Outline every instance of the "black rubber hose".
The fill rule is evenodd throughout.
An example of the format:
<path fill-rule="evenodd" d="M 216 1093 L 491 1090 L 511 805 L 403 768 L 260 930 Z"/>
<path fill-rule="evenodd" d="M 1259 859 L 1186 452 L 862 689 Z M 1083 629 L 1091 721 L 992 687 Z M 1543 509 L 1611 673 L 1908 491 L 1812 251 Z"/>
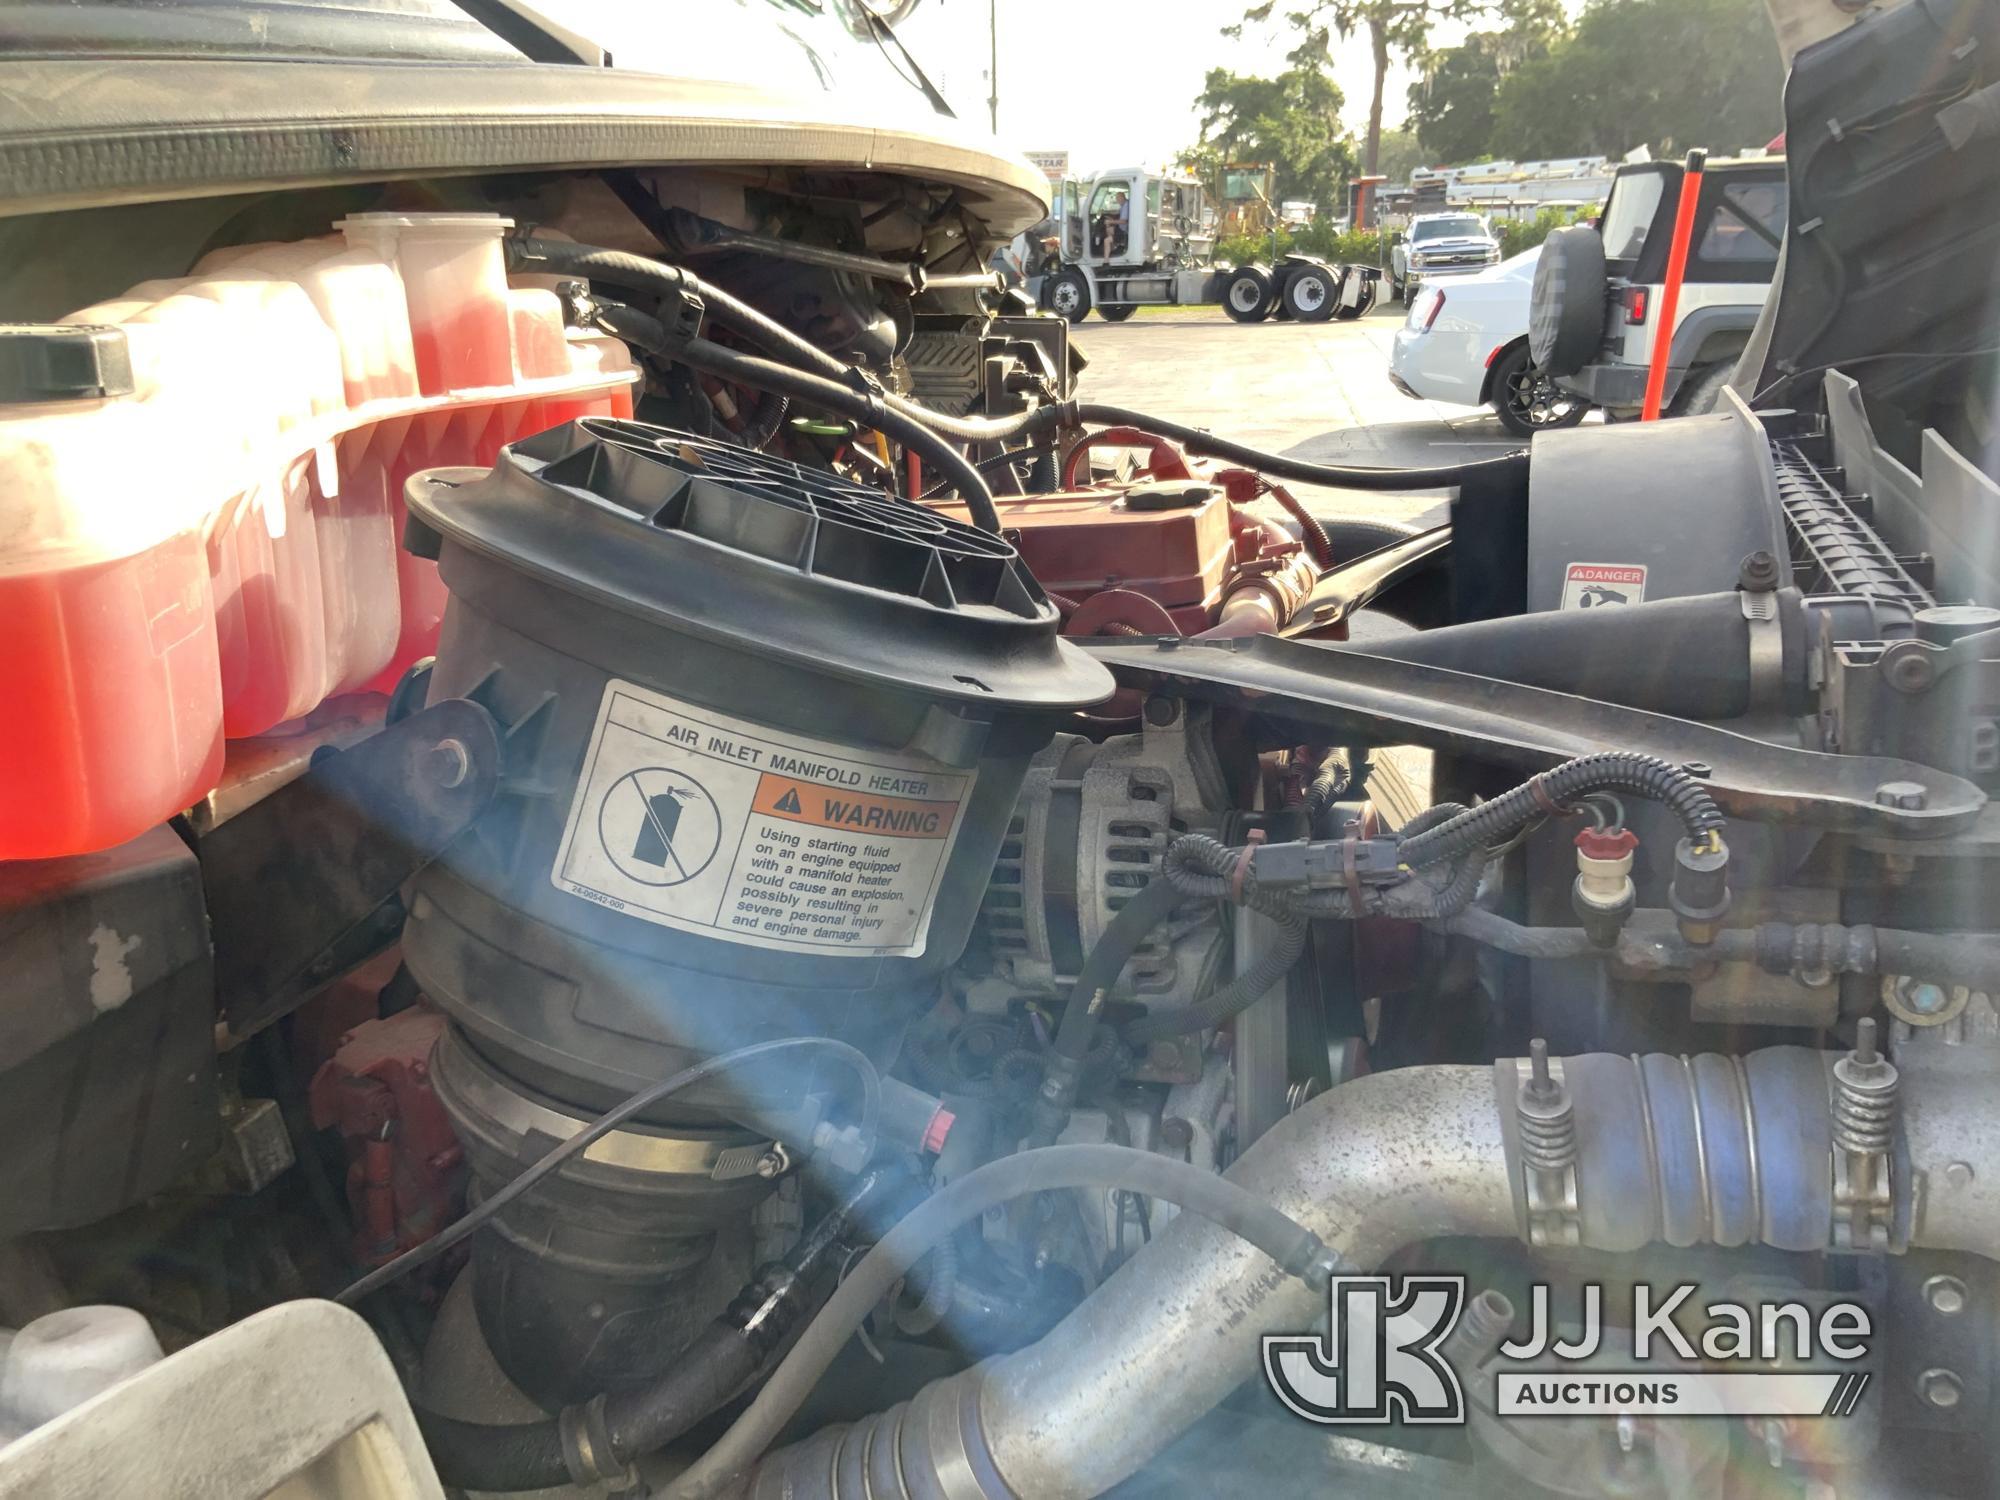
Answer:
<path fill-rule="evenodd" d="M 1287 912 L 1270 916 L 1279 928 L 1276 936 L 1251 965 L 1228 984 L 1191 1005 L 1176 1010 L 1154 1011 L 1121 1029 L 1125 1042 L 1140 1048 L 1157 1039 L 1194 1033 L 1221 1025 L 1258 1001 L 1288 974 L 1302 953 L 1310 927 L 1303 915 Z"/>
<path fill-rule="evenodd" d="M 857 1048 L 836 1039 L 810 1036 L 775 1039 L 750 1045 L 705 1060 L 636 1092 L 581 1130 L 563 1140 L 437 1235 L 401 1254 L 349 1285 L 333 1299 L 346 1306 L 434 1259 L 463 1240 L 554 1171 L 635 1116 L 715 1076 L 740 1069 L 744 1064 L 787 1052 L 819 1051 L 834 1055 L 856 1073 L 864 1096 L 860 1127 L 864 1136 L 873 1137 L 881 1111 L 881 1081 L 872 1063 Z"/>
<path fill-rule="evenodd" d="M 650 290 L 674 297 L 684 293 L 699 297 L 709 314 L 784 361 L 808 373 L 839 382 L 846 381 L 851 366 L 731 294 L 682 267 L 640 255 L 565 241 L 532 238 L 508 240 L 509 270 L 575 274 L 630 289 Z M 1035 410 L 1000 418 L 967 418 L 938 412 L 888 392 L 884 403 L 936 431 L 966 442 L 999 442 L 1028 430 L 1052 430 L 1058 419 Z"/>
<path fill-rule="evenodd" d="M 1404 841 L 1399 846 L 1399 862 L 1413 869 L 1484 852 L 1535 820 L 1567 808 L 1583 795 L 1598 791 L 1626 792 L 1660 802 L 1678 819 L 1696 845 L 1706 845 L 1725 822 L 1711 794 L 1691 774 L 1651 755 L 1613 751 L 1585 755 L 1564 763 L 1499 796 Z"/>
<path fill-rule="evenodd" d="M 807 1284 L 856 1222 L 891 1186 L 910 1186 L 902 1170 L 876 1168 L 865 1174 L 842 1202 L 828 1211 L 781 1262 L 765 1269 L 680 1353 L 667 1371 L 640 1386 L 595 1399 L 602 1409 L 595 1424 L 585 1421 L 590 1402 L 570 1410 L 566 1417 L 601 1432 L 610 1450 L 608 1466 L 615 1471 L 639 1456 L 663 1448 L 730 1399 L 780 1346 L 808 1304 Z M 478 1424 L 417 1407 L 418 1424 L 442 1478 L 449 1484 L 474 1491 L 509 1492 L 565 1486 L 575 1481 L 565 1454 L 562 1417 L 515 1424 Z"/>
<path fill-rule="evenodd" d="M 963 442 L 1000 442 L 1086 423 L 1129 426 L 1179 442 L 1193 452 L 1224 458 L 1276 477 L 1339 487 L 1388 490 L 1425 489 L 1459 484 L 1470 474 L 1509 467 L 1525 460 L 1525 452 L 1454 466 L 1401 470 L 1316 464 L 1258 450 L 1170 420 L 1103 404 L 1063 402 L 1000 418 L 956 417 L 885 392 L 880 403 L 913 422 Z M 739 299 L 682 268 L 644 256 L 560 240 L 527 238 L 508 241 L 509 269 L 577 274 L 619 285 L 678 295 L 684 291 L 699 296 L 712 315 L 800 370 L 844 386 L 851 367 Z M 799 391 L 783 391 L 800 399 L 815 399 Z M 894 437 L 887 426 L 871 420 L 870 424 Z M 739 383 L 773 389 L 743 377 Z"/>
<path fill-rule="evenodd" d="M 1335 1255 L 1315 1233 L 1227 1178 L 1151 1152 L 1103 1143 L 1034 1149 L 981 1166 L 940 1190 L 899 1223 L 862 1259 L 819 1312 L 743 1414 L 714 1446 L 662 1492 L 663 1500 L 708 1500 L 756 1462 L 808 1397 L 838 1353 L 898 1279 L 937 1242 L 994 1207 L 1036 1193 L 1074 1188 L 1113 1189 L 1159 1198 L 1208 1219 L 1264 1251 L 1286 1272 L 1322 1289 L 1337 1267 Z"/>
<path fill-rule="evenodd" d="M 1089 952 L 1070 991 L 1044 1063 L 1044 1072 L 1032 1110 L 1033 1120 L 1026 1140 L 1032 1148 L 1052 1145 L 1067 1124 L 1083 1077 L 1105 1000 L 1129 960 L 1152 931 L 1169 916 L 1183 898 L 1164 876 L 1153 879 L 1119 909 Z"/>
<path fill-rule="evenodd" d="M 848 365 L 724 290 L 682 268 L 641 255 L 559 240 L 524 238 L 506 241 L 509 270 L 578 275 L 632 289 L 648 290 L 671 296 L 689 294 L 699 297 L 709 314 L 768 351 L 790 362 L 834 380 L 844 379 Z"/>
<path fill-rule="evenodd" d="M 1339 751 L 1328 751 L 1303 794 L 1303 806 L 1309 834 L 1317 837 L 1324 815 L 1352 783 L 1351 766 Z"/>
<path fill-rule="evenodd" d="M 1742 615 L 1742 594 L 1732 591 L 1602 609 L 1554 610 L 1412 632 L 1400 637 L 1328 645 L 1331 649 L 1435 666 L 1617 703 L 1675 717 L 1711 720 L 1738 717 L 1751 709 L 1750 622 Z M 1775 593 L 1783 650 L 1783 691 L 1787 711 L 1802 712 L 1809 696 L 1806 663 L 1812 658 L 1816 624 L 1795 589 Z"/>
<path fill-rule="evenodd" d="M 413 1407 L 418 1427 L 442 1483 L 469 1491 L 500 1493 L 559 1487 L 572 1482 L 564 1460 L 559 1425 L 554 1419 L 510 1425 L 476 1423 L 448 1416 L 419 1405 Z"/>
<path fill-rule="evenodd" d="M 598 324 L 615 335 L 665 357 L 746 386 L 783 395 L 856 420 L 917 451 L 950 479 L 978 526 L 997 535 L 1002 530 L 991 491 L 976 467 L 950 442 L 919 421 L 886 404 L 879 395 L 784 365 L 727 349 L 701 338 L 681 339 L 670 337 L 658 320 L 629 307 L 606 303 L 597 309 Z"/>
<path fill-rule="evenodd" d="M 1077 403 L 1073 415 L 1077 422 L 1131 427 L 1176 441 L 1193 453 L 1222 458 L 1270 476 L 1335 487 L 1393 491 L 1456 486 L 1479 474 L 1504 472 L 1526 463 L 1526 449 L 1457 465 L 1412 469 L 1361 468 L 1319 464 L 1266 452 L 1215 435 L 1198 428 L 1124 408 L 1096 403 Z"/>
<path fill-rule="evenodd" d="M 1185 899 L 1165 876 L 1151 880 L 1119 909 L 1087 956 L 1072 987 L 1051 1048 L 1052 1054 L 1082 1063 L 1088 1055 L 1103 1002 L 1127 964 L 1153 930 Z"/>

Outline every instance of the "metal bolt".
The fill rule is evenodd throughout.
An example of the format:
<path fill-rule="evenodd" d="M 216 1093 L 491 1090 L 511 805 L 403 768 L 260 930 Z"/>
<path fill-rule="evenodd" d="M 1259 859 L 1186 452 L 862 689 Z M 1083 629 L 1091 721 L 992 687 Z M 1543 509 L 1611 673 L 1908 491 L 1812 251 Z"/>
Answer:
<path fill-rule="evenodd" d="M 1173 1151 L 1186 1151 L 1191 1144 L 1193 1137 L 1193 1128 L 1190 1122 L 1183 1117 L 1173 1116 L 1161 1121 L 1161 1141 L 1163 1146 Z"/>
<path fill-rule="evenodd" d="M 1921 981 L 1911 984 L 1903 996 L 1905 1002 L 1912 1011 L 1921 1015 L 1931 1015 L 1943 1010 L 1949 1002 L 1949 996 L 1943 987 L 1933 982 Z"/>
<path fill-rule="evenodd" d="M 767 1179 L 774 1179 L 782 1175 L 790 1168 L 791 1160 L 789 1153 L 782 1144 L 774 1144 L 761 1154 L 755 1165 L 756 1176 Z"/>
<path fill-rule="evenodd" d="M 1855 1043 L 1853 1050 L 1854 1061 L 1865 1067 L 1874 1065 L 1879 1060 L 1876 1023 L 1872 1017 L 1864 1017 L 1857 1022 Z"/>
<path fill-rule="evenodd" d="M 1539 1093 L 1545 1095 L 1555 1087 L 1550 1071 L 1548 1043 L 1542 1038 L 1531 1039 L 1529 1048 L 1531 1075 L 1531 1086 Z"/>
<path fill-rule="evenodd" d="M 426 758 L 431 775 L 439 785 L 448 789 L 457 787 L 464 783 L 471 769 L 469 751 L 463 742 L 454 738 L 446 738 L 433 747 Z"/>
<path fill-rule="evenodd" d="M 1777 588 L 1779 581 L 1779 569 L 1777 560 L 1771 552 L 1759 549 L 1742 558 L 1739 569 L 1739 587 L 1748 592 L 1769 592 Z"/>
<path fill-rule="evenodd" d="M 1173 724 L 1177 716 L 1176 705 L 1172 699 L 1159 695 L 1154 695 L 1146 700 L 1144 707 L 1144 715 L 1147 722 L 1156 727 L 1163 727 Z"/>
<path fill-rule="evenodd" d="M 1967 1289 L 1964 1283 L 1954 1276 L 1940 1274 L 1931 1276 L 1923 1283 L 1922 1290 L 1929 1307 L 1940 1316 L 1955 1317 L 1965 1309 L 1968 1299 Z"/>
<path fill-rule="evenodd" d="M 1974 1179 L 1974 1171 L 1969 1163 L 1962 1161 L 1951 1161 L 1944 1169 L 1944 1177 L 1947 1185 L 1956 1190 L 1961 1190 L 1969 1186 Z"/>
<path fill-rule="evenodd" d="M 1927 803 L 1927 792 L 1921 784 L 1908 781 L 1893 781 L 1880 784 L 1875 791 L 1875 802 L 1881 806 L 1903 810 L 1921 810 Z"/>
<path fill-rule="evenodd" d="M 1939 1368 L 1925 1370 L 1918 1378 L 1917 1389 L 1920 1398 L 1928 1405 L 1939 1410 L 1949 1410 L 1959 1406 L 1963 1395 L 1962 1381 L 1952 1370 Z"/>
<path fill-rule="evenodd" d="M 1519 1145 L 1523 1161 L 1533 1171 L 1560 1175 L 1575 1163 L 1576 1155 L 1576 1130 L 1572 1103 L 1564 1086 L 1553 1077 L 1546 1040 L 1537 1037 L 1529 1042 L 1530 1077 L 1517 1093 L 1516 1110 Z"/>
<path fill-rule="evenodd" d="M 1935 669 L 1928 650 L 1922 646 L 1913 644 L 1891 653 L 1883 662 L 1883 670 L 1892 688 L 1907 693 L 1920 692 L 1928 688 L 1934 679 Z"/>

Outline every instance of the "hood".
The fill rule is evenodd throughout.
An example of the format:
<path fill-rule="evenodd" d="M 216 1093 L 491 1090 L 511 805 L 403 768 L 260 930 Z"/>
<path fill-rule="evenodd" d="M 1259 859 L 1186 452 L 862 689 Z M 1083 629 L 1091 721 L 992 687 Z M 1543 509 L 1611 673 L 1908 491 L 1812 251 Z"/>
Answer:
<path fill-rule="evenodd" d="M 1987 0 L 1928 0 L 1887 11 L 1798 52 L 1785 94 L 1789 223 L 1810 228 L 1809 241 L 1788 235 L 1774 297 L 1752 347 L 1768 339 L 1738 381 L 1756 406 L 1816 408 L 1825 372 L 1837 368 L 1857 382 L 1883 445 L 1911 462 L 1927 427 L 1992 471 L 1994 414 L 2000 402 L 2000 365 L 1989 352 L 2000 342 L 2000 300 L 1993 296 L 1993 269 L 2000 251 L 2000 7 Z"/>

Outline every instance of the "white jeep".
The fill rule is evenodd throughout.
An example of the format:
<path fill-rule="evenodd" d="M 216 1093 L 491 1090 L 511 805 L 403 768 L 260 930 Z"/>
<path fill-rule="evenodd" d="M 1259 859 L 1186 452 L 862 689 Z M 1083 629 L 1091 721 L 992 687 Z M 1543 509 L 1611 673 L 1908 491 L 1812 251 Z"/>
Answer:
<path fill-rule="evenodd" d="M 1597 225 L 1573 225 L 1550 234 L 1538 263 L 1530 312 L 1530 343 L 1537 366 L 1617 419 L 1639 412 L 1661 319 L 1659 309 L 1684 167 L 1674 161 L 1621 166 Z M 1669 414 L 1694 414 L 1714 409 L 1755 324 L 1772 282 L 1787 217 L 1787 189 L 1783 157 L 1710 161 L 1702 178 L 1686 269 L 1676 309 L 1664 401 Z"/>

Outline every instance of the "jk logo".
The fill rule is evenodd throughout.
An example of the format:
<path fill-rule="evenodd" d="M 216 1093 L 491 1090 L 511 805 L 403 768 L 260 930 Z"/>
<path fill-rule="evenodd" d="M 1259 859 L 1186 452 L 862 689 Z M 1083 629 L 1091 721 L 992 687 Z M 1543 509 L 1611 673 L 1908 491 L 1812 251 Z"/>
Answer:
<path fill-rule="evenodd" d="M 1401 1277 L 1398 1291 L 1385 1276 L 1340 1277 L 1331 1282 L 1328 1331 L 1325 1335 L 1266 1335 L 1262 1344 L 1265 1375 L 1278 1398 L 1297 1415 L 1320 1424 L 1378 1423 L 1457 1424 L 1465 1420 L 1462 1392 L 1456 1375 L 1437 1348 L 1456 1323 L 1465 1301 L 1464 1277 L 1413 1275 Z"/>

